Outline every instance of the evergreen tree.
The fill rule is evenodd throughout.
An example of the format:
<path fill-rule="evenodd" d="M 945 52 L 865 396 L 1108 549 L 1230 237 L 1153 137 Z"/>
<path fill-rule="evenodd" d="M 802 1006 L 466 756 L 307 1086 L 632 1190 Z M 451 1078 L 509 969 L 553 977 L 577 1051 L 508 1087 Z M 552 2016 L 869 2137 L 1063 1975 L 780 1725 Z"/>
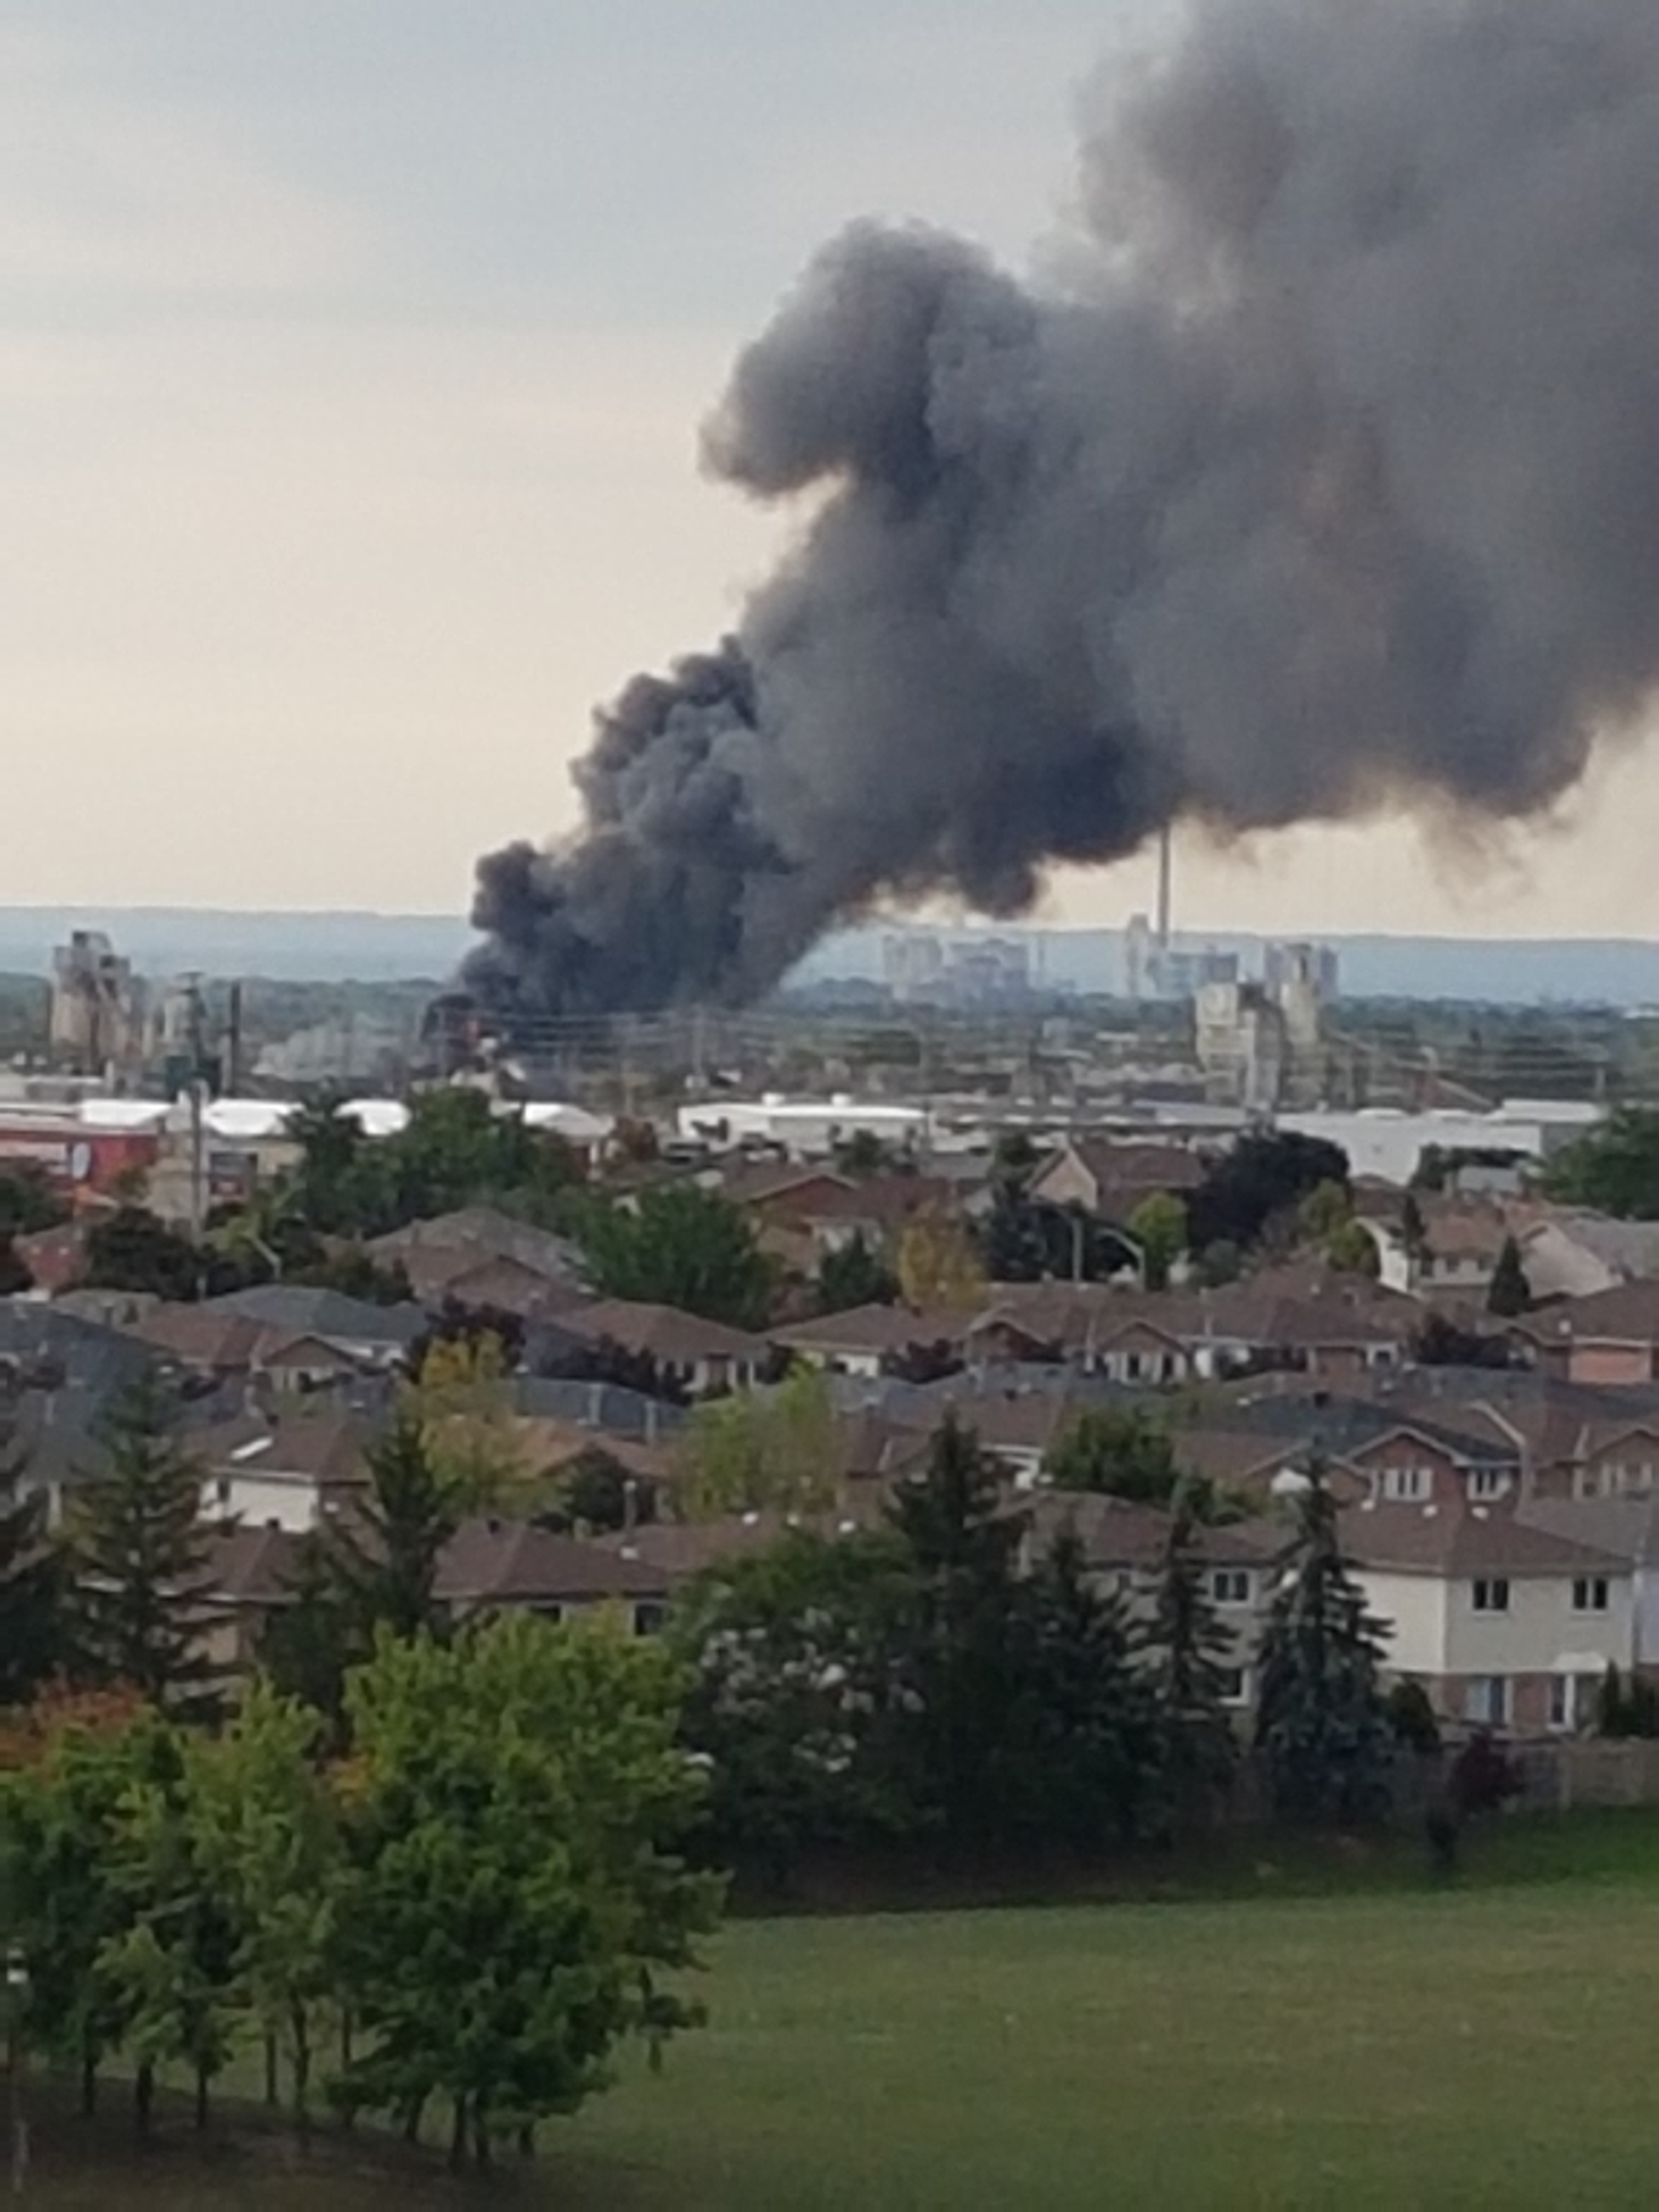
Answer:
<path fill-rule="evenodd" d="M 1043 1839 L 1090 1849 L 1111 1838 L 1127 1841 L 1139 1831 L 1158 1765 L 1157 1723 L 1146 1686 L 1133 1664 L 1127 1619 L 1120 1601 L 1100 1595 L 1089 1580 L 1083 1546 L 1073 1528 L 1062 1532 L 1023 1589 L 1019 1613 L 1027 1634 L 1020 1674 L 1025 1714 L 1014 1741 L 1023 1780 L 1023 1826 Z"/>
<path fill-rule="evenodd" d="M 0 1452 L 0 1709 L 21 1704 L 62 1668 L 64 1660 L 64 1580 L 61 1555 L 47 1537 L 46 1496 L 23 1492 L 21 1462 Z"/>
<path fill-rule="evenodd" d="M 434 1592 L 441 1557 L 462 1518 L 457 1492 L 416 1408 L 410 1405 L 366 1455 L 368 1480 L 364 1498 L 350 1517 L 331 1522 L 304 1542 L 289 1604 L 276 1610 L 265 1633 L 261 1653 L 273 1681 L 285 1693 L 301 1698 L 337 1722 L 343 1708 L 343 1683 L 347 1668 L 367 1659 L 382 1627 L 399 1641 L 442 1631 L 445 1618 Z"/>
<path fill-rule="evenodd" d="M 1378 1677 L 1387 1627 L 1370 1614 L 1341 1553 L 1335 1505 L 1322 1465 L 1316 1462 L 1297 1496 L 1297 1532 L 1262 1642 L 1256 1739 L 1269 1764 L 1277 1808 L 1284 1817 L 1299 1821 L 1348 1825 L 1372 1820 L 1387 1808 L 1391 1730 Z"/>
<path fill-rule="evenodd" d="M 146 1376 L 129 1387 L 115 1402 L 104 1425 L 106 1466 L 82 1486 L 71 1523 L 70 1635 L 74 1668 L 92 1682 L 125 1683 L 152 1704 L 203 1707 L 214 1690 L 217 1672 L 202 1644 L 209 1534 L 199 1518 L 202 1469 L 179 1444 L 177 1401 L 159 1378 Z"/>
<path fill-rule="evenodd" d="M 1009 1826 L 1018 1812 L 1010 1795 L 1010 1765 L 1020 1704 L 1017 1663 L 1018 1564 L 1028 1516 L 1005 1510 L 997 1474 L 971 1432 L 949 1414 L 933 1442 L 926 1470 L 899 1492 L 888 1515 L 908 1553 L 913 1613 L 906 1663 L 915 1707 L 920 1785 L 947 1832 L 958 1838 Z"/>
<path fill-rule="evenodd" d="M 1224 1705 L 1224 1674 L 1233 1646 L 1210 1601 L 1199 1544 L 1198 1499 L 1190 1484 L 1178 1489 L 1158 1571 L 1152 1615 L 1145 1632 L 1143 1648 L 1157 1723 L 1160 1772 L 1166 1820 L 1177 1832 L 1202 1819 L 1231 1778 L 1237 1743 Z"/>
<path fill-rule="evenodd" d="M 1504 1240 L 1488 1291 L 1487 1308 L 1492 1314 L 1500 1318 L 1513 1319 L 1527 1312 L 1532 1304 L 1532 1294 L 1517 1242 L 1512 1235 Z"/>

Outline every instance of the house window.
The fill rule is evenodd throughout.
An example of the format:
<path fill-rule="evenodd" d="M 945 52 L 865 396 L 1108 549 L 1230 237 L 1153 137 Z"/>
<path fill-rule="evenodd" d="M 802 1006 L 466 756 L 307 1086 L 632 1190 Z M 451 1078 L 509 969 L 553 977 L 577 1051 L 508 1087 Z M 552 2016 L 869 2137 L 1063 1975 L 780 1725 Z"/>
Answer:
<path fill-rule="evenodd" d="M 1574 1579 L 1572 1608 L 1577 1614 L 1605 1614 L 1609 1609 L 1609 1582 L 1606 1577 L 1585 1577 Z"/>
<path fill-rule="evenodd" d="M 216 1503 L 221 1506 L 226 1506 L 230 1504 L 232 1497 L 232 1480 L 227 1477 L 220 1477 L 215 1482 L 215 1495 Z"/>
<path fill-rule="evenodd" d="M 1390 1501 L 1414 1503 L 1429 1500 L 1432 1491 L 1431 1470 L 1423 1467 L 1396 1468 L 1385 1469 L 1383 1482 L 1383 1496 Z"/>
<path fill-rule="evenodd" d="M 637 1601 L 634 1609 L 635 1632 L 641 1637 L 659 1634 L 666 1619 L 666 1606 L 657 1601 Z"/>
<path fill-rule="evenodd" d="M 1249 1604 L 1251 1594 L 1251 1578 L 1249 1570 L 1237 1568 L 1215 1570 L 1212 1577 L 1212 1595 L 1213 1602 L 1219 1607 L 1241 1607 Z"/>
<path fill-rule="evenodd" d="M 1464 1711 L 1466 1720 L 1477 1726 L 1502 1727 L 1508 1723 L 1510 1710 L 1510 1679 L 1503 1676 L 1471 1676 L 1465 1685 Z"/>
<path fill-rule="evenodd" d="M 1474 1473 L 1470 1479 L 1469 1493 L 1474 1501 L 1490 1501 L 1502 1497 L 1507 1490 L 1509 1477 L 1504 1470 L 1483 1469 Z"/>
<path fill-rule="evenodd" d="M 1242 1705 L 1246 1702 L 1247 1680 L 1245 1670 L 1241 1667 L 1223 1667 L 1217 1670 L 1216 1679 L 1220 1703 L 1228 1705 Z"/>
<path fill-rule="evenodd" d="M 1474 1581 L 1473 1586 L 1473 1610 L 1478 1613 L 1507 1613 L 1510 1608 L 1510 1582 L 1505 1578 L 1480 1578 Z"/>

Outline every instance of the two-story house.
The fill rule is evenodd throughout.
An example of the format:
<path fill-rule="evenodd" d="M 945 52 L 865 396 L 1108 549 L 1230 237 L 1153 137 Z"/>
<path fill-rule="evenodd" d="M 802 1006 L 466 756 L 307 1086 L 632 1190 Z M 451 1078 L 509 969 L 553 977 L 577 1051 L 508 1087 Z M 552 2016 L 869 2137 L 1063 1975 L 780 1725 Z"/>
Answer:
<path fill-rule="evenodd" d="M 1438 1712 L 1449 1721 L 1526 1733 L 1579 1729 L 1592 1718 L 1596 1692 L 1610 1664 L 1628 1670 L 1637 1657 L 1635 1583 L 1630 1559 L 1522 1517 L 1514 1510 L 1370 1500 L 1350 1510 L 1343 1520 L 1343 1541 L 1372 1612 L 1391 1627 L 1386 1664 L 1390 1675 L 1419 1681 Z"/>

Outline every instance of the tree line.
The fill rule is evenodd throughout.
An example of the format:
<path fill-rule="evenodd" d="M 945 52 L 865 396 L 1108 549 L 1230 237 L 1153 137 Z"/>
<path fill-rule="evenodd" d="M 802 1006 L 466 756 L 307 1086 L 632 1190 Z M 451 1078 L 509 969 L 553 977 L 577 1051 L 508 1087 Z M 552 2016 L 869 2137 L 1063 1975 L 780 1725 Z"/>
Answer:
<path fill-rule="evenodd" d="M 437 1599 L 439 1565 L 463 1507 L 423 1421 L 406 1417 L 373 1449 L 361 1510 L 317 1532 L 241 1680 L 214 1665 L 200 1474 L 149 1384 L 124 1406 L 60 1544 L 45 1542 L 35 1507 L 12 1504 L 0 1528 L 0 1646 L 11 1714 L 0 1748 L 4 1899 L 31 1968 L 27 2037 L 95 2096 L 100 2070 L 119 2062 L 146 2124 L 161 2069 L 186 2069 L 201 2111 L 232 2057 L 252 2044 L 303 2131 L 319 2100 L 337 2115 L 374 2114 L 418 2135 L 434 2103 L 447 2104 L 452 2156 L 486 2160 L 601 2085 L 621 2039 L 662 2039 L 699 2018 L 684 1982 L 732 1867 L 778 1881 L 814 1849 L 880 1842 L 917 1854 L 1066 1849 L 1085 1855 L 1191 1833 L 1227 1790 L 1239 1747 L 1226 1671 L 1235 1659 L 1211 1596 L 1198 1492 L 1177 1486 L 1142 1601 L 1103 1586 L 1069 1529 L 1040 1549 L 1030 1503 L 1012 1498 L 971 1432 L 948 1420 L 872 1527 L 821 1538 L 799 1531 L 694 1583 L 660 1638 L 634 1638 L 607 1620 L 455 1622 Z M 1383 1812 L 1396 1735 L 1379 1681 L 1383 1641 L 1341 1559 L 1334 1503 L 1316 1468 L 1287 1529 L 1261 1650 L 1256 1738 L 1285 1818 L 1345 1826 Z"/>
<path fill-rule="evenodd" d="M 1198 1489 L 1177 1486 L 1140 1600 L 1103 1586 L 1069 1526 L 1038 1550 L 1030 1507 L 1014 1501 L 970 1432 L 946 1419 L 921 1474 L 898 1486 L 878 1525 L 828 1536 L 797 1530 L 770 1548 L 706 1573 L 676 1611 L 669 1632 L 690 1676 L 685 1739 L 708 1762 L 710 1832 L 720 1856 L 781 1881 L 802 1855 L 823 1847 L 884 1843 L 949 1850 L 1065 1846 L 1082 1852 L 1180 1837 L 1207 1820 L 1229 1787 L 1241 1743 L 1230 1698 L 1239 1660 L 1259 1668 L 1255 1735 L 1283 1817 L 1334 1826 L 1374 1820 L 1387 1809 L 1398 1734 L 1381 1683 L 1386 1628 L 1371 1618 L 1340 1551 L 1334 1500 L 1316 1467 L 1298 1495 L 1259 1650 L 1237 1651 L 1212 1600 Z"/>
<path fill-rule="evenodd" d="M 708 1779 L 681 1741 L 681 1667 L 667 1644 L 634 1638 L 606 1617 L 563 1626 L 524 1616 L 455 1624 L 435 1601 L 437 1563 L 461 1510 L 421 1421 L 406 1417 L 376 1449 L 364 1516 L 315 1541 L 249 1677 L 232 1682 L 216 1659 L 200 1480 L 155 1385 L 142 1385 L 112 1421 L 105 1466 L 75 1501 L 62 1541 L 47 1541 L 38 1502 L 8 1492 L 0 1540 L 0 1890 L 10 1941 L 27 1961 L 27 2045 L 79 2079 L 88 2110 L 112 2063 L 131 2075 L 139 2125 L 148 2127 L 161 2069 L 186 2069 L 205 2124 L 210 2087 L 240 2051 L 264 2045 L 269 2098 L 282 2092 L 303 2136 L 318 2093 L 344 2119 L 373 2113 L 417 2135 L 434 2100 L 449 2105 L 451 2158 L 483 2162 L 604 2084 L 617 2043 L 643 2034 L 653 2048 L 701 2017 L 683 1982 L 720 1910 L 720 1878 L 686 1863 Z"/>

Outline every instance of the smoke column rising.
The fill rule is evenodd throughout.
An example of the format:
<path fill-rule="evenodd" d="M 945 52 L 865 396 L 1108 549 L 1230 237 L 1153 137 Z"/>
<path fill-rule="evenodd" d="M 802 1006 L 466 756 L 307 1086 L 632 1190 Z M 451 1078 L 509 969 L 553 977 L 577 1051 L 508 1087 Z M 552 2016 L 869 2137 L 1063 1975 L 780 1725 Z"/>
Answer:
<path fill-rule="evenodd" d="M 1631 0 L 1202 0 L 1159 57 L 1094 93 L 1082 156 L 1085 226 L 1060 288 L 1036 291 L 948 234 L 857 224 L 825 248 L 737 368 L 704 438 L 708 466 L 757 499 L 811 495 L 803 536 L 720 649 L 626 688 L 575 770 L 587 824 L 561 850 L 515 846 L 480 863 L 470 984 L 489 1004 L 527 1016 L 745 1000 L 769 988 L 828 926 L 883 901 L 946 890 L 997 915 L 1024 909 L 1052 862 L 1109 862 L 1183 815 L 1240 832 L 1401 805 L 1511 818 L 1545 810 L 1579 778 L 1594 743 L 1637 719 L 1659 680 L 1659 5 Z"/>

